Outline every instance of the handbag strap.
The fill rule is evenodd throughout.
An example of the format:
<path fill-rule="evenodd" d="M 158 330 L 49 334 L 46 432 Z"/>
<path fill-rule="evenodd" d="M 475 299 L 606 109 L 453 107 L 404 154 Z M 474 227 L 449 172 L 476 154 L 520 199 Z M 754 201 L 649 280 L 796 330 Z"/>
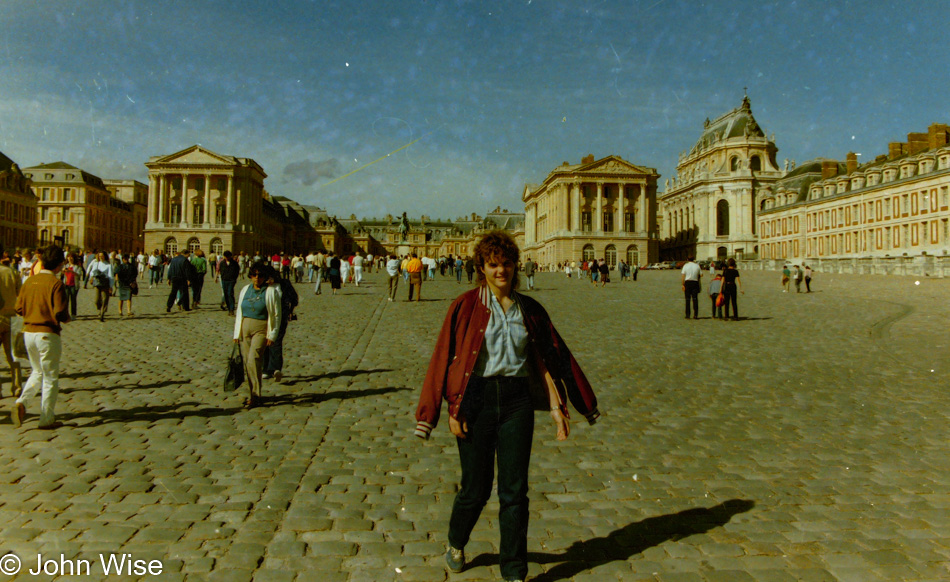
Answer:
<path fill-rule="evenodd" d="M 231 358 L 233 359 L 236 355 L 240 356 L 240 350 L 239 343 L 237 342 L 232 342 L 232 346 L 233 345 L 230 357 Z"/>

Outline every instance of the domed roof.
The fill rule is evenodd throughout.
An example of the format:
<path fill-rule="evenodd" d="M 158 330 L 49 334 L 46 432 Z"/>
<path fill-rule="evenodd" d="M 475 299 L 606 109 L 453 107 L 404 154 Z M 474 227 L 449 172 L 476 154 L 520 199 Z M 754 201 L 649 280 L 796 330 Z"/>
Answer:
<path fill-rule="evenodd" d="M 707 119 L 704 124 L 704 132 L 692 149 L 690 153 L 710 146 L 717 142 L 733 138 L 765 137 L 765 134 L 752 115 L 750 102 L 748 96 L 744 96 L 741 106 L 734 109 L 711 122 Z"/>

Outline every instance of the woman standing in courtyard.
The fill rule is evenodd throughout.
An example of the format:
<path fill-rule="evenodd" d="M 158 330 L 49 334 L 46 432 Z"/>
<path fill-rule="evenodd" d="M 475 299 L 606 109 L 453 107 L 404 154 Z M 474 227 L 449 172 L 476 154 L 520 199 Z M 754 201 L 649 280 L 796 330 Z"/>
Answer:
<path fill-rule="evenodd" d="M 416 435 L 426 439 L 439 420 L 443 398 L 447 401 L 450 431 L 456 436 L 461 468 L 461 485 L 452 509 L 445 560 L 450 571 L 460 572 L 465 565 L 464 548 L 492 491 L 496 453 L 498 461 L 498 482 L 501 576 L 507 581 L 523 581 L 527 573 L 528 471 L 533 436 L 535 405 L 549 412 L 559 441 L 569 436 L 567 400 L 592 424 L 599 418 L 596 399 L 588 381 L 539 302 L 517 293 L 519 249 L 513 239 L 503 231 L 492 231 L 481 239 L 473 252 L 479 286 L 459 296 L 450 307 L 432 355 L 416 413 Z"/>
<path fill-rule="evenodd" d="M 281 293 L 280 286 L 276 284 L 267 284 L 268 280 L 278 278 L 277 270 L 262 262 L 251 265 L 248 273 L 251 283 L 243 288 L 237 302 L 233 341 L 241 344 L 241 354 L 244 361 L 245 373 L 248 383 L 249 395 L 244 401 L 244 407 L 250 409 L 260 405 L 262 396 L 263 354 L 265 348 L 272 345 L 276 340 L 279 332 L 281 317 Z"/>

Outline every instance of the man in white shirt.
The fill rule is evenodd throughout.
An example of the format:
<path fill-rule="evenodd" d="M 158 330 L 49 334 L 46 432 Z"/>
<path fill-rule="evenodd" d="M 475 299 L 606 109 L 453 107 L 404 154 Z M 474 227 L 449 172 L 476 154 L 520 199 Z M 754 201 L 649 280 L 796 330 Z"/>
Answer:
<path fill-rule="evenodd" d="M 353 278 L 356 286 L 358 287 L 362 279 L 364 259 L 361 254 L 357 252 L 353 259 L 352 263 L 354 272 Z"/>
<path fill-rule="evenodd" d="M 305 258 L 305 262 L 307 267 L 308 279 L 308 283 L 312 283 L 314 275 L 314 268 L 313 264 L 314 260 L 314 253 L 311 251 Z"/>
<path fill-rule="evenodd" d="M 692 301 L 693 311 L 693 318 L 698 320 L 698 297 L 701 286 L 700 281 L 702 276 L 701 269 L 695 261 L 694 257 L 690 256 L 687 262 L 683 267 L 681 273 L 681 283 L 685 298 L 686 319 L 690 319 L 690 304 Z"/>

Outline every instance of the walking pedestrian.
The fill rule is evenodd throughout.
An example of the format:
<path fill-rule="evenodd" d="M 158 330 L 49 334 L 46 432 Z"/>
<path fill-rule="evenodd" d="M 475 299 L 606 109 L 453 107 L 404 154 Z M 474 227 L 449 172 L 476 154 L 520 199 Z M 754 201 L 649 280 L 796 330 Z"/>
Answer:
<path fill-rule="evenodd" d="M 389 285 L 388 290 L 388 301 L 392 303 L 395 299 L 400 273 L 400 262 L 396 255 L 392 254 L 386 264 L 386 269 L 388 277 L 388 281 Z"/>
<path fill-rule="evenodd" d="M 191 280 L 192 302 L 192 308 L 197 309 L 201 302 L 203 285 L 205 276 L 208 270 L 208 262 L 205 258 L 204 252 L 200 248 L 195 250 L 194 255 L 191 259 L 191 263 L 194 268 L 194 273 Z"/>
<path fill-rule="evenodd" d="M 358 251 L 353 258 L 353 273 L 354 283 L 358 288 L 363 277 L 363 272 L 364 258 Z"/>
<path fill-rule="evenodd" d="M 801 293 L 801 285 L 803 278 L 803 274 L 801 269 L 798 265 L 794 265 L 794 270 L 792 274 L 793 279 L 795 284 L 797 293 Z"/>
<path fill-rule="evenodd" d="M 251 282 L 242 289 L 237 304 L 233 341 L 240 344 L 240 350 L 243 358 L 249 393 L 243 404 L 246 409 L 255 408 L 261 404 L 262 395 L 263 351 L 276 341 L 281 319 L 281 294 L 279 285 L 273 284 L 267 285 L 267 281 L 277 277 L 276 269 L 262 262 L 256 262 L 249 267 L 248 275 Z"/>
<path fill-rule="evenodd" d="M 709 295 L 711 299 L 711 311 L 713 319 L 723 319 L 723 312 L 722 305 L 717 306 L 718 300 L 722 287 L 722 276 L 718 274 L 715 274 L 710 282 L 709 289 Z"/>
<path fill-rule="evenodd" d="M 91 279 L 96 290 L 96 308 L 100 322 L 104 321 L 104 316 L 108 309 L 109 299 L 112 293 L 112 288 L 114 277 L 111 263 L 108 260 L 105 252 L 100 251 L 97 255 L 95 260 L 90 263 L 88 272 Z"/>
<path fill-rule="evenodd" d="M 24 340 L 32 370 L 29 378 L 19 397 L 14 402 L 11 415 L 14 426 L 20 428 L 25 418 L 25 403 L 41 388 L 39 429 L 52 430 L 64 425 L 55 420 L 54 410 L 59 388 L 59 370 L 62 348 L 60 336 L 62 325 L 70 321 L 65 291 L 58 277 L 64 262 L 64 253 L 60 247 L 52 245 L 45 250 L 43 257 L 43 267 L 40 272 L 30 277 L 23 286 L 16 300 L 16 313 L 23 317 Z"/>
<path fill-rule="evenodd" d="M 132 309 L 132 303 L 133 289 L 136 285 L 136 279 L 138 274 L 136 265 L 132 263 L 130 255 L 127 254 L 122 256 L 121 262 L 116 270 L 115 277 L 117 284 L 117 292 L 119 299 L 119 315 L 123 317 L 123 311 L 126 305 L 129 316 L 134 316 Z"/>
<path fill-rule="evenodd" d="M 409 276 L 408 293 L 408 301 L 413 301 L 413 291 L 415 288 L 416 294 L 416 299 L 421 302 L 421 290 L 423 275 L 423 263 L 418 259 L 417 254 L 413 252 L 410 259 L 407 264 L 405 269 Z"/>
<path fill-rule="evenodd" d="M 340 259 L 339 264 L 340 275 L 341 281 L 341 288 L 345 286 L 348 281 L 351 268 L 349 257 L 345 257 Z"/>
<path fill-rule="evenodd" d="M 733 313 L 733 318 L 736 322 L 739 320 L 737 304 L 737 292 L 745 293 L 741 288 L 741 283 L 738 270 L 736 268 L 736 262 L 734 258 L 729 258 L 725 269 L 722 274 L 723 279 L 722 292 L 725 296 L 724 311 L 724 316 L 723 320 L 729 320 L 729 305 L 731 301 Z"/>
<path fill-rule="evenodd" d="M 78 263 L 75 255 L 70 253 L 65 256 L 67 261 L 62 270 L 60 276 L 63 283 L 70 309 L 70 314 L 73 319 L 77 317 L 77 303 L 79 284 L 83 275 L 82 268 Z"/>
<path fill-rule="evenodd" d="M 189 282 L 195 279 L 195 269 L 189 260 L 190 250 L 185 248 L 175 257 L 171 261 L 168 266 L 168 279 L 171 285 L 171 289 L 166 304 L 166 313 L 170 312 L 173 305 L 178 301 L 179 310 L 191 311 L 188 290 Z"/>
<path fill-rule="evenodd" d="M 497 454 L 500 541 L 499 556 L 501 574 L 505 581 L 523 581 L 527 573 L 528 475 L 534 428 L 534 402 L 530 385 L 531 380 L 543 387 L 538 396 L 543 408 L 550 411 L 558 440 L 566 440 L 570 432 L 567 399 L 593 424 L 599 416 L 596 399 L 585 375 L 558 333 L 543 307 L 536 301 L 515 291 L 519 279 L 516 269 L 519 252 L 515 242 L 505 231 L 492 231 L 480 240 L 474 252 L 479 286 L 462 294 L 450 306 L 431 358 L 416 412 L 416 435 L 426 440 L 439 419 L 443 397 L 448 401 L 449 429 L 456 436 L 461 470 L 461 484 L 454 502 L 448 528 L 448 548 L 444 557 L 450 572 L 461 572 L 465 565 L 464 549 L 493 488 L 495 462 Z"/>
<path fill-rule="evenodd" d="M 149 290 L 161 282 L 162 260 L 160 253 L 158 249 L 154 249 L 153 253 L 148 257 L 149 275 Z"/>
<path fill-rule="evenodd" d="M 346 261 L 341 261 L 339 257 L 335 256 L 334 252 L 330 250 L 328 257 L 328 275 L 331 285 L 331 294 L 336 295 L 337 290 L 341 289 L 342 285 L 341 265 Z"/>
<path fill-rule="evenodd" d="M 534 290 L 535 288 L 534 283 L 537 266 L 535 262 L 529 256 L 524 264 L 524 272 L 526 280 L 527 288 L 529 290 Z"/>
<path fill-rule="evenodd" d="M 230 250 L 226 250 L 223 254 L 224 257 L 219 266 L 219 271 L 222 289 L 222 302 L 227 310 L 229 316 L 235 316 L 235 297 L 234 292 L 237 280 L 240 274 L 240 266 Z"/>
<path fill-rule="evenodd" d="M 475 271 L 474 260 L 470 255 L 465 262 L 465 268 L 469 284 L 473 283 L 473 279 Z"/>
<path fill-rule="evenodd" d="M 783 293 L 787 293 L 789 288 L 789 284 L 791 273 L 790 269 L 789 269 L 788 265 L 784 265 L 782 271 L 781 284 L 783 288 Z"/>
<path fill-rule="evenodd" d="M 22 390 L 20 365 L 12 355 L 12 318 L 16 313 L 16 303 L 18 294 L 21 287 L 21 278 L 12 266 L 12 261 L 6 251 L 0 257 L 0 347 L 9 366 L 11 377 L 11 392 L 13 396 L 19 396 Z"/>
<path fill-rule="evenodd" d="M 812 269 L 806 264 L 803 264 L 804 268 L 804 279 L 806 286 L 806 294 L 811 292 L 810 284 L 812 279 L 813 273 Z"/>
<path fill-rule="evenodd" d="M 685 315 L 686 319 L 690 319 L 690 305 L 692 302 L 693 318 L 698 320 L 698 296 L 701 286 L 702 272 L 694 257 L 690 256 L 681 271 L 681 283 L 685 298 Z"/>
<path fill-rule="evenodd" d="M 598 267 L 599 272 L 601 281 L 601 287 L 605 287 L 609 280 L 609 265 L 605 259 L 601 259 L 601 261 Z"/>
<path fill-rule="evenodd" d="M 263 371 L 262 378 L 274 378 L 278 383 L 282 381 L 283 375 L 282 371 L 284 363 L 283 354 L 283 341 L 289 322 L 297 319 L 294 311 L 299 302 L 299 298 L 295 289 L 288 279 L 272 275 L 267 282 L 268 286 L 275 284 L 279 286 L 281 294 L 281 311 L 280 322 L 277 336 L 273 343 L 267 346 L 263 354 Z"/>

